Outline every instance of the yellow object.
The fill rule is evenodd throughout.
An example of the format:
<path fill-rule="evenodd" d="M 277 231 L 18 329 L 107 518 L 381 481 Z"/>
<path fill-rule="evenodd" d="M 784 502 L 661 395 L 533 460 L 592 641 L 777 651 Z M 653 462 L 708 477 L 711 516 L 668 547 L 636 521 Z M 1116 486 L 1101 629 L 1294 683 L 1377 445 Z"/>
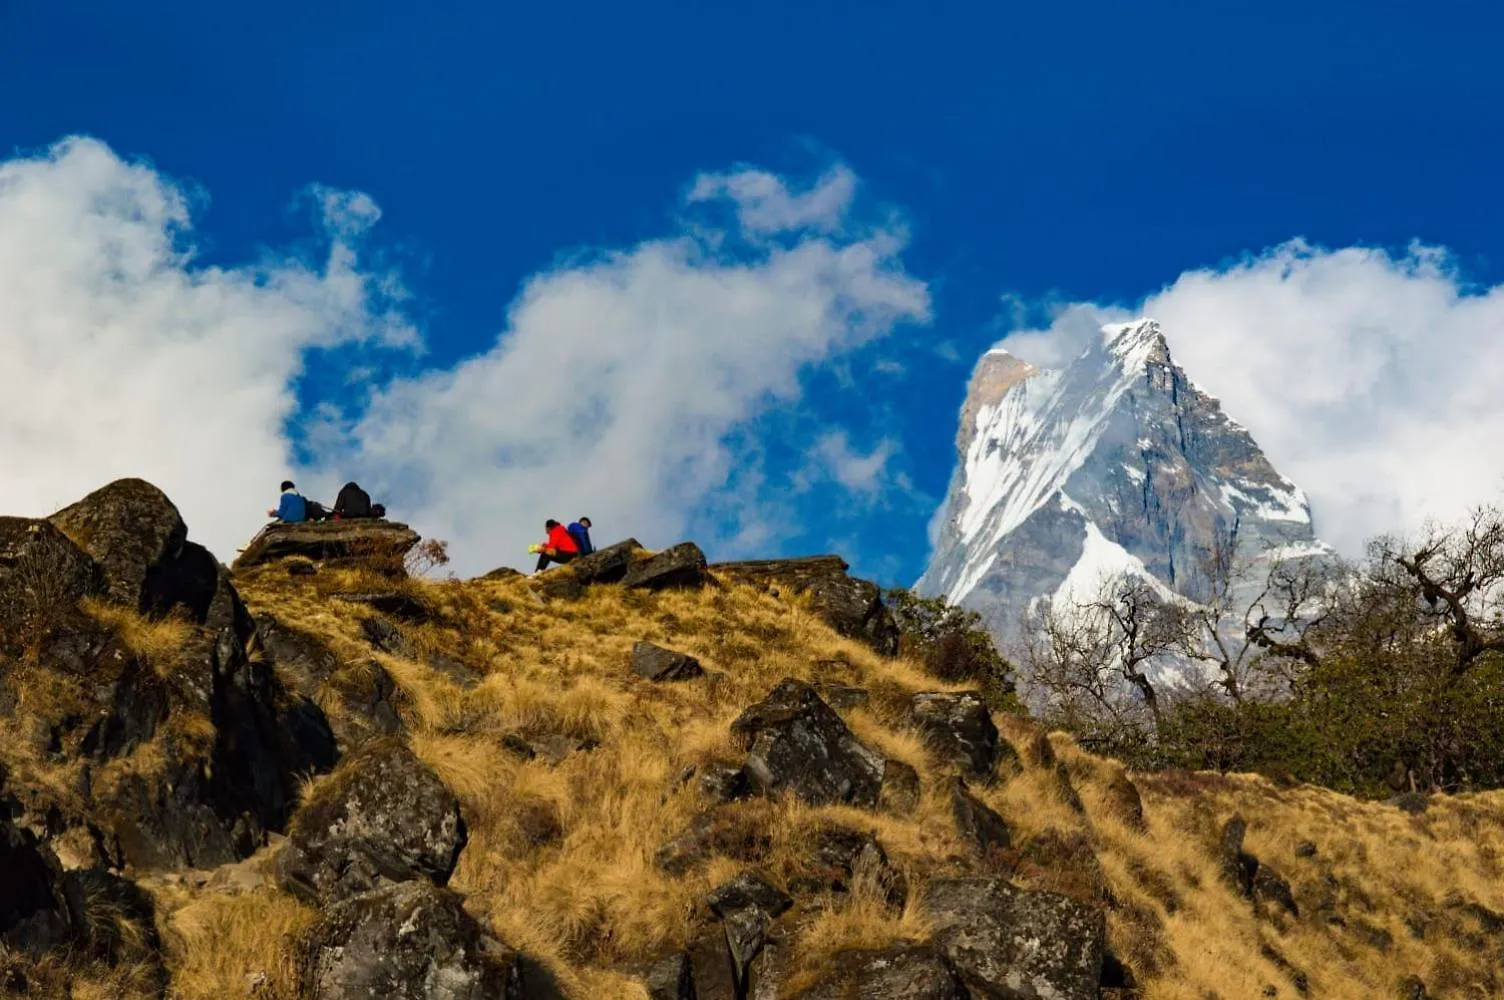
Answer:
<path fill-rule="evenodd" d="M 542 552 L 542 545 L 534 543 L 528 546 L 528 552 L 535 554 Z"/>

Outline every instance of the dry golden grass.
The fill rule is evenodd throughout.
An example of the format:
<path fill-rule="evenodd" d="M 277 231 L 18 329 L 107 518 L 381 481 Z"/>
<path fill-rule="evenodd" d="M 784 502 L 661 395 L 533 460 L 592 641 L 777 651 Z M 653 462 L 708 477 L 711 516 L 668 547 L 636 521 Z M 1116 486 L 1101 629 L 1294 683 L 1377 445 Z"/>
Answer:
<path fill-rule="evenodd" d="M 904 722 L 903 707 L 914 691 L 950 689 L 907 660 L 887 660 L 829 630 L 799 599 L 788 603 L 741 585 L 657 595 L 596 586 L 579 602 L 541 602 L 524 579 L 399 583 L 434 612 L 430 623 L 403 628 L 412 656 L 375 655 L 402 689 L 411 745 L 459 796 L 471 835 L 452 884 L 503 939 L 543 960 L 573 997 L 642 998 L 642 991 L 622 970 L 686 944 L 704 919 L 697 906 L 707 890 L 743 866 L 721 858 L 681 878 L 655 868 L 653 854 L 707 804 L 694 781 L 680 780 L 689 766 L 739 757 L 727 727 L 784 676 L 867 688 L 869 705 L 843 713 L 860 739 L 919 770 L 925 790 L 912 816 L 756 802 L 773 847 L 761 863 L 776 880 L 797 866 L 799 839 L 816 824 L 836 824 L 874 833 L 917 896 L 928 876 L 956 869 L 965 854 L 940 787 L 944 771 Z M 1292 996 L 1291 969 L 1307 975 L 1312 996 L 1340 999 L 1391 995 L 1403 975 L 1420 974 L 1436 996 L 1486 997 L 1501 991 L 1497 941 L 1479 950 L 1451 896 L 1504 913 L 1504 793 L 1442 800 L 1420 818 L 1312 788 L 1281 789 L 1253 776 L 1135 776 L 1143 793 L 1148 830 L 1134 830 L 1111 814 L 1105 795 L 1119 765 L 1086 754 L 1058 733 L 1050 740 L 1085 808 L 1073 809 L 1054 771 L 1030 764 L 1018 778 L 973 790 L 1013 826 L 1019 883 L 1106 902 L 1112 950 L 1138 972 L 1144 998 L 1259 997 L 1267 985 Z M 374 656 L 359 627 L 369 610 L 327 599 L 341 590 L 392 589 L 392 582 L 345 568 L 297 578 L 267 566 L 236 578 L 250 606 L 317 635 L 351 663 Z M 836 950 L 925 938 L 926 928 L 915 910 L 893 911 L 871 890 L 801 905 L 792 982 L 804 981 Z M 198 927 L 224 926 L 230 953 L 193 968 L 194 983 L 221 984 L 275 961 L 272 937 L 292 932 L 307 913 L 271 894 L 195 917 Z M 1218 881 L 1215 848 L 1219 826 L 1236 811 L 1250 821 L 1246 849 L 1290 878 L 1303 912 L 1281 930 Z M 629 670 L 630 647 L 641 638 L 689 652 L 715 675 L 672 685 L 644 682 Z M 557 763 L 516 758 L 501 745 L 508 734 L 560 734 L 600 744 Z M 998 719 L 1006 738 L 1025 752 L 1035 731 L 1028 720 Z M 460 665 L 473 684 L 424 662 L 436 653 Z M 1294 845 L 1307 838 L 1319 846 L 1315 859 L 1297 859 Z M 1415 938 L 1405 918 L 1430 920 L 1424 939 Z"/>
<path fill-rule="evenodd" d="M 188 642 L 194 627 L 192 623 L 179 617 L 148 617 L 122 605 L 87 597 L 81 603 L 81 608 L 89 617 L 113 630 L 129 650 L 152 665 L 159 674 L 166 676 L 173 670 L 184 647 Z"/>
<path fill-rule="evenodd" d="M 297 996 L 295 944 L 300 934 L 314 923 L 318 912 L 271 888 L 236 894 L 210 892 L 194 893 L 178 889 L 157 890 L 158 915 L 171 972 L 172 994 L 185 1000 L 218 1000 L 225 997 L 250 996 L 272 1000 L 293 1000 Z"/>

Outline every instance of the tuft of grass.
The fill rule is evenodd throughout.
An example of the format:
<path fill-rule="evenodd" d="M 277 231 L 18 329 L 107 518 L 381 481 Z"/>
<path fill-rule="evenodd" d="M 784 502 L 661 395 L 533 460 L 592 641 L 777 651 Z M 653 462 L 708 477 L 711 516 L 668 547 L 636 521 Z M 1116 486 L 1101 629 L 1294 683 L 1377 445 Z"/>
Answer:
<path fill-rule="evenodd" d="M 180 617 L 172 616 L 151 617 L 125 606 L 94 598 L 85 598 L 80 604 L 81 610 L 92 619 L 113 630 L 128 649 L 152 665 L 158 674 L 165 677 L 173 671 L 183 649 L 189 641 L 194 630 L 193 623 Z"/>
<path fill-rule="evenodd" d="M 188 1000 L 218 1000 L 225 997 L 250 996 L 272 1000 L 296 1000 L 298 993 L 295 946 L 301 934 L 317 920 L 317 911 L 272 888 L 238 894 L 207 894 L 197 897 L 158 893 L 158 901 L 167 903 L 170 910 L 164 921 L 164 936 L 172 982 L 172 995 Z"/>

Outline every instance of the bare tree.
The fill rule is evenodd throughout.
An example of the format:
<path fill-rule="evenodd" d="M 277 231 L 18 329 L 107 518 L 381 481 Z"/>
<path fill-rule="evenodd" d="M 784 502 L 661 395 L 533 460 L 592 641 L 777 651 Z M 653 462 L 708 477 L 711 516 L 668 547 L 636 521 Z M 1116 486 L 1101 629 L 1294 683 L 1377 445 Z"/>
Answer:
<path fill-rule="evenodd" d="M 1117 735 L 1151 729 L 1157 732 L 1163 718 L 1161 697 L 1148 668 L 1153 662 L 1183 647 L 1191 624 L 1178 603 L 1165 599 L 1151 582 L 1136 577 L 1107 580 L 1091 600 L 1066 607 L 1049 606 L 1032 621 L 1029 655 L 1031 683 L 1049 707 L 1077 732 L 1109 731 Z"/>
<path fill-rule="evenodd" d="M 1415 594 L 1421 615 L 1450 635 L 1456 655 L 1450 671 L 1455 679 L 1463 676 L 1484 653 L 1504 653 L 1504 516 L 1498 508 L 1486 507 L 1475 510 L 1468 524 L 1458 531 L 1431 531 L 1419 542 L 1409 547 L 1392 539 L 1382 539 L 1372 546 L 1374 580 L 1380 586 Z"/>

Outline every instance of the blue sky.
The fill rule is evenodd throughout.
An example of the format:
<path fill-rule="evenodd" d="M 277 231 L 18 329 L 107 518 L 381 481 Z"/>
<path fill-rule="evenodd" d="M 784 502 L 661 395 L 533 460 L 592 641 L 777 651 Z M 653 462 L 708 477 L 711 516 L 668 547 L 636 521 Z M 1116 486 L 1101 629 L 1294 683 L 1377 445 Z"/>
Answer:
<path fill-rule="evenodd" d="M 903 242 L 890 264 L 926 289 L 925 307 L 904 307 L 880 336 L 812 355 L 798 399 L 744 409 L 718 428 L 735 441 L 728 478 L 755 452 L 764 525 L 727 532 L 724 549 L 841 550 L 862 570 L 892 582 L 916 577 L 927 551 L 925 526 L 952 469 L 955 415 L 972 361 L 1015 322 L 1009 303 L 1139 303 L 1190 270 L 1213 268 L 1301 237 L 1320 247 L 1446 247 L 1449 279 L 1466 292 L 1492 288 L 1501 275 L 1504 78 L 1495 60 L 1504 12 L 1490 3 L 782 4 L 499 4 L 82 2 L 0 1 L 0 154 L 35 154 L 67 135 L 87 135 L 199 192 L 192 223 L 198 266 L 242 267 L 268 255 L 322 255 L 309 184 L 365 193 L 380 207 L 380 222 L 359 237 L 362 266 L 401 274 L 400 310 L 427 346 L 422 355 L 347 347 L 312 358 L 296 393 L 308 413 L 320 402 L 350 405 L 349 366 L 374 364 L 377 375 L 442 372 L 493 349 L 524 282 L 583 260 L 683 233 L 696 178 L 754 165 L 802 192 L 838 164 L 856 179 L 842 239 L 859 244 L 876 231 Z M 383 465 L 375 451 L 344 450 L 398 495 L 422 469 Z M 612 525 L 611 497 L 573 492 L 534 519 L 587 505 L 598 524 Z M 771 252 L 733 230 L 722 264 Z M 466 526 L 475 511 L 439 521 L 451 534 L 486 539 Z M 726 497 L 709 495 L 687 526 L 715 518 Z M 805 467 L 819 449 L 833 460 L 821 478 Z M 342 476 L 305 449 L 304 460 L 328 479 Z M 481 564 L 518 560 L 498 552 L 472 557 Z"/>

